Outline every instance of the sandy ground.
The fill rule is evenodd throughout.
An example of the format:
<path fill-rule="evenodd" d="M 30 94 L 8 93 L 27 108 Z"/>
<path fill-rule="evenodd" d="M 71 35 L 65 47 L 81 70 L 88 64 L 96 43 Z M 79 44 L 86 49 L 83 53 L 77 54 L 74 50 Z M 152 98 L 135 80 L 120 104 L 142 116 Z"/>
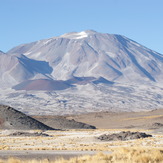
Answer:
<path fill-rule="evenodd" d="M 8 134 L 16 131 L 1 131 L 0 138 L 0 158 L 7 158 L 12 156 L 22 158 L 29 159 L 27 158 L 44 159 L 42 158 L 55 159 L 60 157 L 69 158 L 75 156 L 89 154 L 93 154 L 98 153 L 101 151 L 106 152 L 110 152 L 120 147 L 134 147 L 157 148 L 163 148 L 163 135 L 158 134 L 153 134 L 153 137 L 149 138 L 141 139 L 137 140 L 119 141 L 109 141 L 111 142 L 101 141 L 95 137 L 97 137 L 103 134 L 107 134 L 116 133 L 125 130 L 107 129 L 98 129 L 96 130 L 79 130 L 57 131 L 46 131 L 46 133 L 52 136 L 50 137 L 20 137 L 8 136 Z M 148 133 L 152 131 L 144 131 Z M 134 131 L 140 131 L 139 129 Z M 34 132 L 33 130 L 29 132 Z"/>
<path fill-rule="evenodd" d="M 134 129 L 154 129 L 154 124 L 157 123 L 162 123 L 163 125 L 163 109 L 157 109 L 159 110 L 155 110 L 146 112 L 117 112 L 119 113 L 111 112 L 106 112 L 90 113 L 86 114 L 78 115 L 67 116 L 68 119 L 73 119 L 77 121 L 87 123 L 95 126 L 100 129 L 121 129 L 125 128 Z M 163 128 L 162 126 L 162 130 L 159 130 L 163 132 Z"/>
<path fill-rule="evenodd" d="M 0 130 L 0 158 L 6 158 L 14 156 L 15 157 L 27 159 L 31 158 L 38 159 L 42 159 L 46 158 L 52 160 L 62 157 L 67 159 L 71 157 L 76 156 L 88 154 L 93 154 L 97 153 L 101 151 L 106 152 L 111 152 L 115 150 L 120 147 L 132 147 L 139 148 L 141 147 L 150 149 L 153 148 L 159 148 L 163 149 L 163 127 L 154 127 L 153 124 L 158 123 L 163 124 L 163 109 L 147 112 L 128 112 L 126 113 L 122 112 L 120 113 L 106 112 L 67 116 L 68 119 L 74 119 L 78 121 L 90 124 L 95 126 L 99 129 L 93 130 L 76 130 L 54 131 L 45 131 L 44 133 L 48 134 L 52 137 L 43 137 L 39 136 L 35 137 L 26 137 L 21 136 L 17 137 L 11 136 L 8 135 L 16 131 L 12 130 Z M 104 134 L 108 134 L 117 133 L 121 131 L 136 131 L 150 133 L 153 137 L 142 139 L 123 141 L 100 141 L 97 137 Z M 43 132 L 41 131 L 27 131 L 30 132 Z M 45 116 L 48 118 L 53 118 L 53 116 Z"/>
<path fill-rule="evenodd" d="M 132 129 L 156 129 L 155 123 L 161 123 L 163 126 L 163 109 L 156 109 L 158 110 L 139 112 L 103 112 L 89 113 L 77 115 L 68 115 L 63 117 L 66 117 L 68 119 L 73 119 L 76 121 L 86 123 L 94 126 L 100 129 L 125 129 L 123 128 Z M 55 125 L 53 119 L 57 118 L 55 117 L 57 116 L 33 116 L 33 117 L 42 122 L 50 126 L 55 128 Z M 162 132 L 163 134 L 163 130 L 162 128 Z"/>

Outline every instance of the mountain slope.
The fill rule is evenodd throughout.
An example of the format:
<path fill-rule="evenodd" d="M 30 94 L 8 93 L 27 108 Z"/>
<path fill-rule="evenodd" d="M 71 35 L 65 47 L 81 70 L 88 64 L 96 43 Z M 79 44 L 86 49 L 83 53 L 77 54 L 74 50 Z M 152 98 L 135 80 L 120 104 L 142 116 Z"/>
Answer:
<path fill-rule="evenodd" d="M 9 53 L 19 54 L 22 53 L 29 58 L 41 61 L 46 61 L 53 69 L 50 75 L 56 80 L 67 80 L 74 77 L 93 77 L 97 78 L 102 77 L 110 81 L 139 83 L 144 82 L 159 82 L 163 81 L 163 55 L 153 51 L 121 35 L 105 34 L 92 31 L 85 31 L 77 33 L 71 33 L 65 34 L 59 37 L 56 37 L 39 41 L 28 44 L 24 44 L 14 48 L 9 51 Z"/>
<path fill-rule="evenodd" d="M 3 53 L 0 53 L 0 80 L 1 88 L 6 87 L 10 87 L 26 80 L 39 77 L 44 78 L 50 78 L 49 74 L 51 73 L 52 69 L 47 62 L 43 61 L 38 61 L 31 59 L 30 59 L 23 55 L 11 55 Z"/>
<path fill-rule="evenodd" d="M 18 90 L 28 90 L 26 91 L 31 90 L 46 90 L 44 91 L 49 90 L 49 91 L 56 90 L 63 90 L 68 88 L 72 86 L 71 85 L 66 83 L 67 82 L 61 81 L 57 81 L 45 79 L 36 79 L 34 80 L 28 80 L 17 85 L 13 87 L 13 89 Z"/>
<path fill-rule="evenodd" d="M 163 55 L 151 50 L 124 36 L 104 33 L 99 33 L 95 31 L 84 31 L 82 32 L 78 32 L 68 33 L 60 36 L 38 41 L 32 43 L 20 45 L 12 49 L 6 54 L 0 52 L 0 88 L 5 87 L 14 89 L 0 90 L 0 103 L 9 105 L 18 108 L 22 108 L 22 111 L 32 115 L 57 114 L 61 115 L 66 114 L 73 114 L 87 112 L 104 111 L 108 110 L 117 111 L 131 111 L 150 110 L 163 107 Z"/>

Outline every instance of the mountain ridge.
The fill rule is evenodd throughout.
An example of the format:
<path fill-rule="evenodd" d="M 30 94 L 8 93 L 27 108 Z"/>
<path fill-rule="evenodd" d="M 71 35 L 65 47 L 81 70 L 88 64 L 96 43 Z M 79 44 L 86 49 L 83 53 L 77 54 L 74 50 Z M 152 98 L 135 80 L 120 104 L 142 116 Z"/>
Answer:
<path fill-rule="evenodd" d="M 95 111 L 118 110 L 131 110 L 136 111 L 160 108 L 163 104 L 163 88 L 162 84 L 163 80 L 163 55 L 152 50 L 124 36 L 97 32 L 88 30 L 88 31 L 77 32 L 69 33 L 47 39 L 41 40 L 27 44 L 20 45 L 10 50 L 7 54 L 1 53 L 0 56 L 0 89 L 6 88 L 2 90 L 0 95 L 1 99 L 0 102 L 7 105 L 8 103 L 16 108 L 22 107 L 26 111 L 28 104 L 31 108 L 27 112 L 42 114 L 69 114 Z M 17 100 L 23 101 L 22 103 Z"/>
<path fill-rule="evenodd" d="M 70 33 L 62 35 L 59 37 L 55 37 L 27 44 L 24 44 L 10 50 L 9 53 L 22 53 L 27 57 L 31 59 L 48 62 L 53 69 L 51 77 L 56 80 L 67 80 L 74 77 L 93 77 L 97 78 L 102 77 L 108 80 L 113 81 L 117 81 L 122 78 L 131 82 L 131 80 L 128 74 L 130 73 L 131 75 L 135 74 L 135 80 L 140 80 L 140 78 L 147 81 L 151 81 L 156 82 L 158 75 L 162 70 L 163 55 L 160 54 L 151 50 L 124 36 L 111 34 L 101 33 L 103 34 L 93 31 L 81 31 L 83 32 Z M 141 77 L 145 77 L 144 79 Z"/>

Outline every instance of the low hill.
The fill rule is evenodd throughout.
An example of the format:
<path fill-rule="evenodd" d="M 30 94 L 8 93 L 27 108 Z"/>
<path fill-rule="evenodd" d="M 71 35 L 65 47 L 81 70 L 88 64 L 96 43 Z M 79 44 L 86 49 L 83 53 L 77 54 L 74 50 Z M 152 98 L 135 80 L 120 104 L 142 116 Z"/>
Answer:
<path fill-rule="evenodd" d="M 36 116 L 32 117 L 47 125 L 54 128 L 65 129 L 96 129 L 96 127 L 95 126 L 80 122 L 76 121 L 73 119 L 66 119 L 66 117 L 62 116 Z"/>
<path fill-rule="evenodd" d="M 0 129 L 7 129 L 24 130 L 54 130 L 53 128 L 48 126 L 25 114 L 21 112 L 16 110 L 13 108 L 8 106 L 0 105 Z"/>

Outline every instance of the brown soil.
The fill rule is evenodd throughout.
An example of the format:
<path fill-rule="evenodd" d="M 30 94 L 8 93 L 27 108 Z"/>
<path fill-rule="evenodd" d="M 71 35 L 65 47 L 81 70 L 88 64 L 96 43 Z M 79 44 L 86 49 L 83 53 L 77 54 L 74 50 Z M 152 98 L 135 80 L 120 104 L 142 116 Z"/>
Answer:
<path fill-rule="evenodd" d="M 60 116 L 35 116 L 36 119 L 52 127 L 56 127 L 54 125 L 54 120 L 61 119 L 67 120 L 66 121 L 67 123 L 69 119 L 70 120 L 85 123 L 97 127 L 95 128 L 104 129 L 154 129 L 157 131 L 163 132 L 163 109 L 159 109 L 151 111 L 133 112 L 103 112 L 91 113 L 76 115 L 70 115 L 62 117 Z"/>
<path fill-rule="evenodd" d="M 134 128 L 143 129 L 158 129 L 163 128 L 163 109 L 159 109 L 155 110 L 146 112 L 117 112 L 119 113 L 111 112 L 106 112 L 90 113 L 86 114 L 78 115 L 67 116 L 68 119 L 73 119 L 80 122 L 88 123 L 88 124 L 96 126 L 97 128 L 104 129 L 119 129 L 126 128 L 130 129 Z"/>

